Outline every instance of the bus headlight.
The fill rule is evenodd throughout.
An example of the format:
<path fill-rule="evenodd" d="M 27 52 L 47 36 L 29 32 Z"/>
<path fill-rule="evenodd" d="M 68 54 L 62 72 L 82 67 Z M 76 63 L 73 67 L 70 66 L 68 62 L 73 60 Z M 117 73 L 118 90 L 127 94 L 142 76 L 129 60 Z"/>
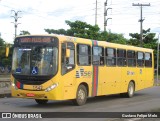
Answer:
<path fill-rule="evenodd" d="M 58 83 L 56 83 L 52 85 L 45 89 L 46 92 L 48 92 L 52 90 L 58 86 Z"/>

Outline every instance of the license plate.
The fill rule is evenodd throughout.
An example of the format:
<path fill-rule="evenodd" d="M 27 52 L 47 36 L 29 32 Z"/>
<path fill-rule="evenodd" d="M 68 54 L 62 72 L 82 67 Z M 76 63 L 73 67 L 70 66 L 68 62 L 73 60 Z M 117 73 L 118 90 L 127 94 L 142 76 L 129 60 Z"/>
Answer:
<path fill-rule="evenodd" d="M 40 85 L 33 85 L 33 90 L 42 90 L 42 86 Z"/>
<path fill-rule="evenodd" d="M 32 93 L 27 93 L 26 96 L 30 97 L 34 97 L 36 95 Z"/>

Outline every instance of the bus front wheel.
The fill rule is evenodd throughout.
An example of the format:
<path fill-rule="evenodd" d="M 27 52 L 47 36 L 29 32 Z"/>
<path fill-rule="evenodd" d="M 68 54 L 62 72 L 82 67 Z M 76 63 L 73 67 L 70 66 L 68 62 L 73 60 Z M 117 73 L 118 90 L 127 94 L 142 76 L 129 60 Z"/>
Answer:
<path fill-rule="evenodd" d="M 49 101 L 47 100 L 35 99 L 35 101 L 39 104 L 43 105 L 47 103 Z"/>
<path fill-rule="evenodd" d="M 87 90 L 85 86 L 84 85 L 80 85 L 78 88 L 76 95 L 76 99 L 72 100 L 74 104 L 80 106 L 85 104 L 87 99 Z"/>

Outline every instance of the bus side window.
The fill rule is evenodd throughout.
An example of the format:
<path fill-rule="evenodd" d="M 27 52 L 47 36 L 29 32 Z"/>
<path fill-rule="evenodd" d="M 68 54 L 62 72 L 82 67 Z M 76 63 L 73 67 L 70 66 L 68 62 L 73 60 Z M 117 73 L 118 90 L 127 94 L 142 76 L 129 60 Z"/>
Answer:
<path fill-rule="evenodd" d="M 91 49 L 89 45 L 82 44 L 78 44 L 77 47 L 77 61 L 78 65 L 80 65 L 87 66 L 91 64 Z"/>
<path fill-rule="evenodd" d="M 126 50 L 121 49 L 117 49 L 117 65 L 120 66 L 126 66 Z"/>
<path fill-rule="evenodd" d="M 102 47 L 97 46 L 93 46 L 92 50 L 93 48 L 92 55 L 93 53 L 92 58 L 93 56 L 93 63 L 92 61 L 93 65 L 104 65 L 104 48 Z"/>
<path fill-rule="evenodd" d="M 106 56 L 105 54 L 106 58 L 106 65 L 109 66 L 116 66 L 116 49 L 112 48 L 106 48 L 105 50 Z"/>
<path fill-rule="evenodd" d="M 137 52 L 137 66 L 142 67 L 144 66 L 144 53 L 142 52 Z"/>
<path fill-rule="evenodd" d="M 129 50 L 127 52 L 127 58 L 128 66 L 131 67 L 135 67 L 136 65 L 136 58 L 135 51 Z"/>
<path fill-rule="evenodd" d="M 75 65 L 75 48 L 74 43 L 70 42 L 66 42 L 68 43 L 62 43 L 61 48 L 62 46 L 61 55 L 62 53 L 61 58 L 61 71 L 62 75 L 63 75 L 74 69 Z M 66 49 L 70 49 L 70 57 L 67 58 L 66 55 Z"/>
<path fill-rule="evenodd" d="M 152 54 L 150 53 L 145 53 L 145 67 L 152 67 Z"/>

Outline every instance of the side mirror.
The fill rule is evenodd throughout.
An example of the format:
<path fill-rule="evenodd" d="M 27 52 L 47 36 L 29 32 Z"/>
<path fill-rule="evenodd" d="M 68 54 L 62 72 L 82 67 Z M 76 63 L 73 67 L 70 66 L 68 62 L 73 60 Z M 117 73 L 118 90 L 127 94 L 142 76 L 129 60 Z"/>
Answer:
<path fill-rule="evenodd" d="M 70 49 L 66 49 L 66 58 L 69 58 L 70 56 Z"/>

